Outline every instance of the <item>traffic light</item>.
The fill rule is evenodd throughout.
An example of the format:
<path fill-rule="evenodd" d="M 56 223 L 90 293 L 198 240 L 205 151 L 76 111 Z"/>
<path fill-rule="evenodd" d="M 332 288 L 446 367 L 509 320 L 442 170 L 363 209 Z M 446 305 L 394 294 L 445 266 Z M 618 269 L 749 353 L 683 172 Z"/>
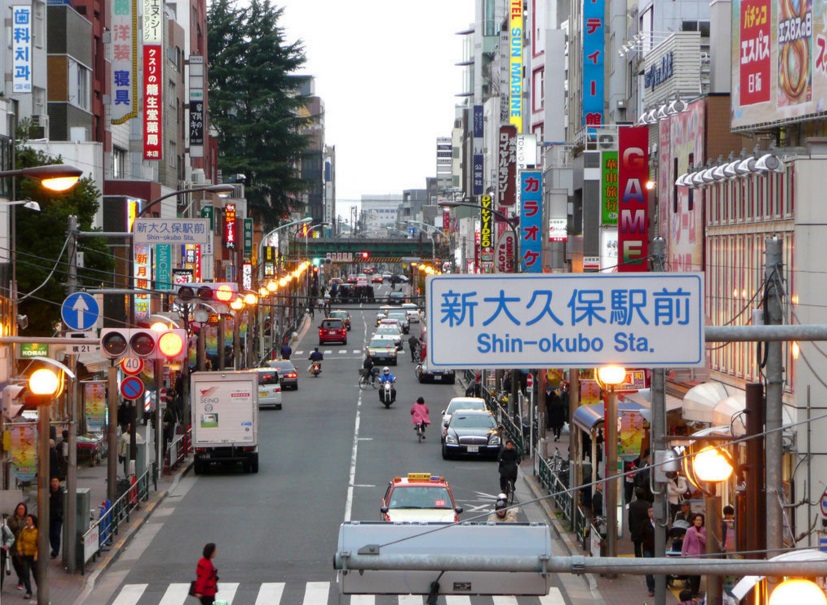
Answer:
<path fill-rule="evenodd" d="M 132 356 L 148 359 L 162 359 L 171 361 L 183 359 L 186 354 L 186 331 L 182 329 L 174 329 L 159 331 L 155 331 L 147 329 L 132 329 L 116 328 L 101 330 L 100 345 L 102 354 L 109 359 L 119 359 Z"/>
<path fill-rule="evenodd" d="M 191 283 L 185 284 L 179 287 L 176 297 L 177 302 L 183 303 L 198 302 L 218 302 L 228 304 L 236 299 L 238 291 L 238 284 L 233 282 L 214 282 L 210 283 Z"/>
<path fill-rule="evenodd" d="M 369 253 L 368 251 L 364 251 L 361 253 L 361 257 L 363 260 L 367 260 L 369 257 Z"/>

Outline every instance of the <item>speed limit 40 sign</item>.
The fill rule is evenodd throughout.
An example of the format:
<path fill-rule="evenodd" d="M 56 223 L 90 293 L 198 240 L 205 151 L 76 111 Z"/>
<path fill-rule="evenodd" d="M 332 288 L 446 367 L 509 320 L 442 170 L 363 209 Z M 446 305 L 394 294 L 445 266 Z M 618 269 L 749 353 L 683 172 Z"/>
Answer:
<path fill-rule="evenodd" d="M 123 372 L 128 375 L 138 375 L 144 370 L 144 359 L 137 357 L 133 358 L 129 357 L 121 359 L 120 365 Z"/>

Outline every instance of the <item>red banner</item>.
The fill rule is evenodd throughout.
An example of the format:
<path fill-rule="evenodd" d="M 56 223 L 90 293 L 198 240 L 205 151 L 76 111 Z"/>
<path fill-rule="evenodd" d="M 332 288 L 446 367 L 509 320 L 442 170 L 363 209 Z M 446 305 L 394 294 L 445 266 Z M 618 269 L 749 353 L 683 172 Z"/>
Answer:
<path fill-rule="evenodd" d="M 516 160 L 516 145 L 517 129 L 513 126 L 502 126 L 499 131 L 498 150 L 498 171 L 497 198 L 498 206 L 512 206 L 516 204 L 516 171 L 517 167 Z"/>
<path fill-rule="evenodd" d="M 618 261 L 617 272 L 639 272 L 648 270 L 648 205 L 646 183 L 648 179 L 648 127 L 619 127 L 619 171 Z"/>
<path fill-rule="evenodd" d="M 742 0 L 740 14 L 740 104 L 743 106 L 770 101 L 771 79 L 771 62 L 770 41 L 772 4 L 770 0 Z"/>
<path fill-rule="evenodd" d="M 145 45 L 143 47 L 143 91 L 144 95 L 143 120 L 144 139 L 143 144 L 143 159 L 148 160 L 160 160 L 163 156 L 163 138 L 162 134 L 163 118 L 163 103 L 162 99 L 163 85 L 162 70 L 163 54 L 161 45 Z"/>

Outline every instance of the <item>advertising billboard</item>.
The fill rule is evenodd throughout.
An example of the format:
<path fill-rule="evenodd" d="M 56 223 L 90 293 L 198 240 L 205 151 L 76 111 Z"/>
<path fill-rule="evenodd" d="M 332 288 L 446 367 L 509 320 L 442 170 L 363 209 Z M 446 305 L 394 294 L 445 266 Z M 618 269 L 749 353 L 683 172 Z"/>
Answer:
<path fill-rule="evenodd" d="M 601 225 L 608 226 L 617 225 L 618 213 L 618 155 L 617 151 L 601 151 L 601 179 L 600 183 L 601 197 Z"/>
<path fill-rule="evenodd" d="M 482 268 L 486 270 L 494 260 L 494 223 L 492 209 L 493 199 L 486 194 L 481 197 L 481 207 L 480 249 L 481 255 L 480 259 L 483 264 Z"/>
<path fill-rule="evenodd" d="M 598 126 L 603 123 L 604 89 L 604 68 L 606 31 L 604 26 L 605 0 L 584 0 L 583 5 L 583 54 L 582 58 L 583 72 L 583 89 L 582 122 L 584 126 Z"/>
<path fill-rule="evenodd" d="M 523 129 L 523 103 L 522 99 L 523 71 L 522 53 L 523 49 L 523 0 L 510 0 L 509 58 L 509 123 L 516 128 L 517 133 L 521 133 Z"/>
<path fill-rule="evenodd" d="M 823 4 L 807 0 L 796 2 L 773 0 L 734 0 L 732 4 L 732 56 L 739 59 L 732 62 L 732 130 L 740 130 L 758 127 L 764 128 L 772 126 L 803 121 L 824 113 L 827 88 L 827 13 Z"/>
<path fill-rule="evenodd" d="M 514 126 L 501 126 L 499 131 L 498 148 L 498 168 L 497 201 L 498 207 L 505 206 L 512 206 L 516 204 L 516 145 L 517 131 Z"/>
<path fill-rule="evenodd" d="M 619 127 L 619 191 L 618 246 L 618 272 L 632 272 L 647 271 L 648 243 L 648 197 L 645 185 L 648 179 L 648 126 Z"/>
<path fill-rule="evenodd" d="M 520 240 L 521 273 L 542 273 L 542 254 L 543 232 L 542 224 L 543 206 L 543 180 L 541 171 L 522 171 L 520 180 L 521 210 L 519 228 Z"/>
<path fill-rule="evenodd" d="M 484 190 L 484 113 L 482 105 L 475 105 L 473 108 L 473 174 L 472 195 L 481 195 Z"/>
<path fill-rule="evenodd" d="M 164 17 L 160 0 L 144 0 L 143 11 L 143 96 L 143 127 L 144 131 L 143 156 L 144 160 L 161 160 L 163 156 L 163 90 L 164 86 L 163 69 L 164 58 L 162 50 Z"/>
<path fill-rule="evenodd" d="M 32 93 L 32 59 L 31 55 L 32 37 L 32 8 L 28 5 L 17 5 L 12 7 L 13 28 L 12 33 L 12 50 L 13 64 L 12 93 Z"/>
<path fill-rule="evenodd" d="M 111 40 L 112 52 L 110 76 L 111 81 L 112 101 L 109 109 L 112 124 L 121 124 L 138 115 L 139 92 L 138 87 L 139 72 L 138 59 L 138 29 L 137 19 L 138 11 L 137 0 L 119 0 L 108 4 L 111 11 Z"/>

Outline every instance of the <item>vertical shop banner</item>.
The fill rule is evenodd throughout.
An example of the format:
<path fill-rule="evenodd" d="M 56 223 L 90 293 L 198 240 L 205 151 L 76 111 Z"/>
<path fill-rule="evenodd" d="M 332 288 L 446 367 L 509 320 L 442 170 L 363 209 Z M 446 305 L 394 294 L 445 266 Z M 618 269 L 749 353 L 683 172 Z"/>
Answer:
<path fill-rule="evenodd" d="M 110 115 L 112 124 L 122 124 L 138 115 L 139 85 L 138 7 L 137 0 L 114 0 L 107 5 L 111 7 L 111 37 L 112 53 L 110 75 L 111 92 Z"/>
<path fill-rule="evenodd" d="M 209 228 L 210 232 L 214 232 L 214 208 L 211 206 L 205 206 L 201 208 L 201 218 L 207 218 L 209 221 Z"/>
<path fill-rule="evenodd" d="M 252 218 L 243 218 L 243 255 L 245 260 L 252 260 L 253 242 L 253 231 L 254 227 Z"/>
<path fill-rule="evenodd" d="M 509 56 L 509 123 L 515 128 L 517 133 L 522 133 L 523 129 L 523 43 L 523 0 L 510 0 Z"/>
<path fill-rule="evenodd" d="M 480 273 L 480 255 L 481 235 L 480 230 L 475 230 L 474 260 L 474 269 L 473 273 Z"/>
<path fill-rule="evenodd" d="M 648 126 L 643 126 L 619 127 L 619 195 L 618 242 L 618 272 L 639 272 L 648 270 L 647 260 L 648 254 L 648 207 L 646 183 L 648 179 Z"/>
<path fill-rule="evenodd" d="M 190 55 L 189 60 L 189 147 L 191 157 L 203 157 L 205 119 L 204 108 L 204 57 L 199 55 Z"/>
<path fill-rule="evenodd" d="M 497 193 L 497 207 L 508 206 L 516 205 L 516 145 L 517 131 L 514 126 L 501 126 L 499 132 L 498 148 Z"/>
<path fill-rule="evenodd" d="M 499 236 L 496 257 L 496 271 L 499 273 L 514 273 L 514 256 L 516 241 L 513 232 L 508 229 Z"/>
<path fill-rule="evenodd" d="M 145 244 L 135 244 L 133 247 L 133 274 L 134 276 L 133 287 L 137 293 L 133 295 L 134 313 L 135 320 L 148 320 L 150 317 L 150 295 L 149 291 L 152 287 L 151 264 L 151 245 Z"/>
<path fill-rule="evenodd" d="M 175 285 L 181 285 L 194 282 L 192 269 L 180 268 L 173 268 L 172 272 L 173 276 L 173 281 Z"/>
<path fill-rule="evenodd" d="M 601 225 L 606 226 L 612 226 L 617 225 L 618 217 L 618 155 L 617 151 L 603 151 L 601 154 L 601 180 L 600 184 L 601 196 Z"/>
<path fill-rule="evenodd" d="M 442 229 L 445 233 L 450 235 L 451 227 L 451 216 L 449 211 L 443 211 L 442 216 Z"/>
<path fill-rule="evenodd" d="M 276 271 L 275 272 L 278 248 L 271 246 L 267 246 L 263 248 L 264 276 L 267 277 L 275 277 Z"/>
<path fill-rule="evenodd" d="M 604 67 L 606 35 L 604 24 L 605 12 L 605 0 L 584 0 L 583 9 L 583 54 L 582 58 L 583 72 L 583 95 L 582 118 L 583 126 L 600 126 L 603 122 L 604 92 Z"/>
<path fill-rule="evenodd" d="M 155 268 L 154 274 L 156 282 L 154 287 L 159 290 L 170 291 L 174 289 L 172 281 L 172 246 L 169 244 L 155 244 L 154 256 Z"/>
<path fill-rule="evenodd" d="M 245 261 L 242 266 L 242 287 L 246 290 L 253 290 L 253 279 L 252 262 Z"/>
<path fill-rule="evenodd" d="M 817 64 L 823 69 L 825 64 L 824 55 L 826 49 L 822 46 L 817 59 L 813 60 L 812 26 L 813 20 L 813 0 L 800 0 L 796 2 L 782 0 L 777 3 L 778 9 L 778 106 L 782 107 L 808 103 L 812 100 L 812 87 L 813 65 Z"/>
<path fill-rule="evenodd" d="M 194 281 L 198 282 L 202 281 L 201 268 L 201 249 L 200 245 L 194 244 L 183 244 L 181 250 L 181 257 L 184 268 L 191 270 L 193 275 Z"/>
<path fill-rule="evenodd" d="M 225 205 L 224 222 L 224 231 L 223 240 L 225 248 L 232 249 L 236 249 L 236 205 L 233 203 L 228 203 Z"/>
<path fill-rule="evenodd" d="M 480 268 L 485 272 L 491 269 L 494 261 L 494 216 L 492 212 L 493 206 L 493 199 L 487 195 L 483 195 L 480 199 L 481 203 L 480 226 L 480 258 L 481 264 Z"/>
<path fill-rule="evenodd" d="M 520 236 L 521 272 L 526 273 L 542 273 L 542 254 L 543 232 L 542 224 L 543 194 L 542 171 L 522 171 L 520 177 L 520 187 L 521 209 L 519 228 Z"/>
<path fill-rule="evenodd" d="M 484 115 L 483 106 L 479 105 L 473 105 L 473 169 L 472 194 L 476 196 L 482 194 L 484 190 Z"/>
<path fill-rule="evenodd" d="M 87 429 L 90 432 L 103 432 L 103 428 L 106 424 L 107 416 L 106 385 L 106 381 L 85 381 L 83 384 L 83 397 Z"/>
<path fill-rule="evenodd" d="M 742 106 L 770 101 L 771 77 L 771 64 L 770 37 L 772 5 L 771 0 L 741 0 L 740 27 L 742 45 L 740 56 L 740 100 Z"/>
<path fill-rule="evenodd" d="M 143 156 L 145 160 L 161 160 L 163 156 L 163 91 L 164 87 L 163 66 L 163 34 L 164 16 L 161 0 L 143 0 L 143 125 L 144 129 Z"/>
<path fill-rule="evenodd" d="M 30 5 L 13 5 L 12 10 L 12 29 L 11 33 L 12 63 L 12 93 L 32 93 L 32 60 L 31 56 L 32 26 L 32 9 Z"/>
<path fill-rule="evenodd" d="M 9 454 L 12 464 L 12 471 L 16 479 L 21 482 L 31 482 L 37 475 L 37 433 L 35 423 L 30 426 L 13 426 L 8 428 L 9 440 Z"/>

